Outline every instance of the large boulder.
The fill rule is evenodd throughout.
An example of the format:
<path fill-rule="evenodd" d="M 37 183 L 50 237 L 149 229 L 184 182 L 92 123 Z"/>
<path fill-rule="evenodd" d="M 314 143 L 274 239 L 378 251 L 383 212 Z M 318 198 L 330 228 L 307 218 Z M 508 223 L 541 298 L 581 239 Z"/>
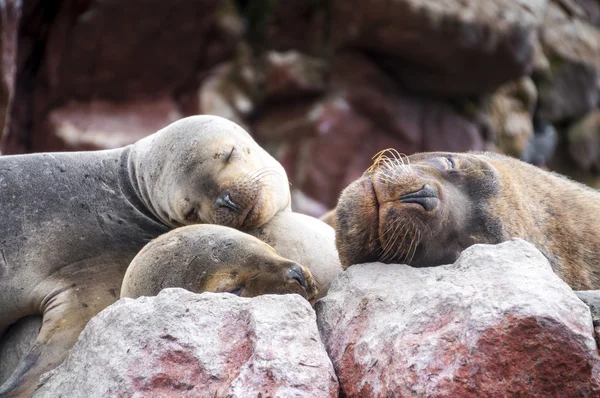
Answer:
<path fill-rule="evenodd" d="M 539 93 L 539 106 L 537 112 L 542 119 L 554 122 L 574 119 L 584 115 L 598 105 L 600 98 L 600 30 L 596 27 L 571 15 L 559 4 L 551 2 L 548 7 L 544 23 L 540 31 L 541 47 L 548 61 L 546 67 L 536 71 L 535 75 Z"/>
<path fill-rule="evenodd" d="M 413 268 L 405 265 L 371 264 L 353 265 L 334 281 L 327 296 L 316 304 L 320 331 L 337 372 L 341 389 L 347 397 L 380 396 L 474 397 L 487 396 L 596 396 L 600 395 L 599 376 L 600 357 L 594 339 L 590 310 L 552 270 L 546 258 L 532 244 L 517 239 L 497 245 L 475 245 L 465 250 L 455 264 L 429 268 Z"/>
<path fill-rule="evenodd" d="M 369 0 L 358 4 L 344 0 L 333 0 L 331 7 L 332 24 L 331 33 L 334 46 L 359 48 L 373 55 L 381 63 L 386 65 L 406 87 L 423 92 L 447 95 L 477 94 L 529 73 L 532 69 L 536 31 L 543 20 L 547 0 L 484 0 L 472 1 L 450 0 Z"/>
<path fill-rule="evenodd" d="M 49 113 L 47 122 L 35 141 L 34 149 L 42 149 L 47 151 L 70 150 L 86 150 L 113 149 L 131 144 L 163 128 L 182 117 L 175 103 L 168 97 L 149 100 L 118 102 L 93 101 L 84 103 L 72 102 L 53 110 Z"/>
<path fill-rule="evenodd" d="M 487 132 L 487 126 L 483 126 L 476 117 L 446 102 L 409 93 L 403 89 L 381 69 L 366 56 L 357 52 L 344 52 L 336 55 L 331 61 L 330 86 L 327 95 L 313 102 L 300 102 L 275 107 L 257 116 L 253 128 L 259 140 L 278 140 L 282 143 L 276 155 L 286 169 L 293 185 L 309 197 L 330 208 L 335 206 L 341 190 L 361 175 L 371 165 L 371 157 L 380 150 L 392 147 L 405 154 L 423 151 L 445 150 L 452 151 L 485 150 L 490 142 Z"/>
<path fill-rule="evenodd" d="M 250 299 L 227 294 L 204 293 L 199 295 L 180 289 L 165 289 L 157 297 L 143 297 L 135 300 L 123 299 L 104 310 L 89 322 L 63 364 L 48 373 L 34 397 L 142 396 L 203 397 L 225 396 L 232 397 L 337 397 L 338 385 L 332 366 L 318 333 L 314 312 L 306 300 L 297 295 L 268 295 Z"/>

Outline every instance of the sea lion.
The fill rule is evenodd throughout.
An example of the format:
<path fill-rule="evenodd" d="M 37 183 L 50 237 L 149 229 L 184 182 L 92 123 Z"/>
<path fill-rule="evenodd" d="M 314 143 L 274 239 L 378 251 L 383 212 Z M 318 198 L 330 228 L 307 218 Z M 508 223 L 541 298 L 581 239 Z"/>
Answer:
<path fill-rule="evenodd" d="M 264 294 L 274 294 L 297 293 L 312 302 L 317 290 L 313 277 L 308 269 L 277 254 L 273 248 L 255 237 L 228 227 L 206 224 L 181 227 L 161 236 L 147 244 L 135 257 L 127 269 L 121 288 L 121 297 L 133 298 L 157 295 L 163 288 L 178 287 L 194 292 L 227 292 L 244 297 L 253 297 Z"/>
<path fill-rule="evenodd" d="M 448 153 L 437 152 L 415 154 L 405 158 L 380 155 L 370 169 L 344 190 L 340 196 L 337 209 L 336 243 L 343 267 L 366 262 L 404 263 L 415 266 L 434 266 L 454 262 L 464 249 L 476 243 L 496 244 L 517 237 L 531 242 L 548 258 L 554 271 L 575 290 L 600 289 L 600 193 L 592 189 L 554 173 L 545 171 L 516 159 L 494 153 Z"/>
<path fill-rule="evenodd" d="M 333 208 L 322 215 L 319 219 L 319 220 L 332 227 L 333 228 L 335 228 L 335 224 L 337 212 L 337 208 Z"/>
<path fill-rule="evenodd" d="M 281 212 L 276 215 L 268 222 L 260 227 L 247 231 L 247 233 L 256 237 L 272 246 L 279 255 L 303 265 L 310 270 L 316 281 L 319 288 L 317 299 L 325 296 L 333 279 L 343 270 L 339 258 L 335 244 L 335 233 L 334 229 L 317 219 L 303 214 L 292 212 Z"/>
<path fill-rule="evenodd" d="M 234 123 L 215 116 L 192 116 L 178 121 L 130 146 L 114 150 L 87 152 L 32 154 L 0 157 L 0 217 L 2 221 L 0 232 L 0 335 L 13 323 L 25 316 L 43 314 L 43 325 L 34 346 L 12 375 L 0 388 L 0 396 L 26 396 L 32 393 L 40 374 L 59 365 L 89 319 L 117 299 L 126 267 L 141 248 L 152 239 L 176 227 L 198 223 L 211 223 L 246 229 L 266 223 L 276 212 L 290 210 L 290 193 L 286 175 L 280 164 L 255 143 L 248 133 Z"/>

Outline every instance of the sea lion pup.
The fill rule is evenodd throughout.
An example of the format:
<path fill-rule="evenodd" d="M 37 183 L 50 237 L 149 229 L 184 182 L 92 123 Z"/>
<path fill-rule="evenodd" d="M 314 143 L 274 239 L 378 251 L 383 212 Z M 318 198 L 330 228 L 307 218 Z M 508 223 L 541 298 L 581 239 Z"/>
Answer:
<path fill-rule="evenodd" d="M 207 224 L 182 227 L 161 236 L 146 245 L 136 256 L 128 267 L 121 288 L 121 297 L 133 298 L 157 295 L 163 288 L 178 287 L 194 292 L 227 292 L 244 297 L 253 297 L 264 294 L 275 294 L 296 293 L 311 301 L 317 293 L 316 285 L 310 271 L 297 263 L 279 256 L 272 247 L 252 236 L 231 228 Z"/>
<path fill-rule="evenodd" d="M 175 227 L 197 223 L 213 223 L 238 228 L 254 228 L 266 222 L 277 212 L 289 209 L 290 196 L 287 178 L 281 165 L 257 145 L 245 131 L 234 123 L 215 116 L 195 116 L 180 120 L 130 146 L 114 150 L 88 152 L 32 154 L 0 157 L 0 310 L 0 335 L 11 324 L 28 315 L 43 314 L 43 325 L 34 346 L 12 375 L 0 388 L 0 396 L 28 396 L 33 392 L 40 374 L 59 365 L 89 319 L 119 297 L 119 291 L 127 265 L 147 242 Z"/>
<path fill-rule="evenodd" d="M 292 212 L 281 212 L 274 216 L 268 223 L 247 232 L 272 246 L 279 255 L 299 263 L 308 268 L 314 277 L 319 288 L 317 299 L 325 296 L 333 279 L 343 270 L 339 258 L 335 244 L 335 233 L 334 229 L 317 219 L 303 214 Z"/>
<path fill-rule="evenodd" d="M 545 171 L 513 158 L 493 153 L 416 153 L 403 160 L 398 155 L 393 159 L 380 155 L 371 168 L 343 191 L 338 202 L 336 242 L 343 267 L 366 262 L 404 263 L 415 266 L 431 266 L 453 263 L 464 249 L 476 243 L 496 244 L 517 236 L 532 243 L 548 258 L 554 271 L 575 290 L 600 289 L 600 193 L 557 174 Z"/>

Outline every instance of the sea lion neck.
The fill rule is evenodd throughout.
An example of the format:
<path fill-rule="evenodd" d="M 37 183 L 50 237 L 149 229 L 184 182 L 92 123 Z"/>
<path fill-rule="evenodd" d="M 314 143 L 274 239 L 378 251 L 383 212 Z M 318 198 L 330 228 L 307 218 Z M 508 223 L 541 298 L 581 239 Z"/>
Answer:
<path fill-rule="evenodd" d="M 146 144 L 140 141 L 136 144 L 125 147 L 121 155 L 120 174 L 120 179 L 121 189 L 131 204 L 135 208 L 147 217 L 159 223 L 171 228 L 176 227 L 168 220 L 160 216 L 161 212 L 156 209 L 149 197 L 149 193 L 142 174 L 139 171 L 140 164 L 139 159 L 139 153 L 136 147 L 139 143 Z"/>

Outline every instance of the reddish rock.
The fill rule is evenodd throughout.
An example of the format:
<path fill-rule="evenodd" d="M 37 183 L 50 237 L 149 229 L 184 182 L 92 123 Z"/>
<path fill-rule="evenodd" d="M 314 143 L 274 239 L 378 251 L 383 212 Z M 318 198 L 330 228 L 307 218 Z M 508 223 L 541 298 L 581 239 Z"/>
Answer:
<path fill-rule="evenodd" d="M 331 7 L 332 26 L 330 30 L 335 47 L 359 48 L 369 53 L 398 78 L 405 87 L 422 92 L 447 95 L 478 94 L 495 88 L 505 82 L 516 79 L 530 72 L 532 67 L 534 43 L 537 28 L 542 22 L 547 0 L 480 0 L 476 1 L 444 0 L 367 0 L 358 4 L 345 0 L 333 0 Z"/>
<path fill-rule="evenodd" d="M 75 5 L 70 2 L 63 2 L 56 17 L 46 48 L 47 58 L 43 67 L 50 91 L 56 96 L 82 98 L 113 98 L 126 99 L 172 92 L 194 77 L 198 70 L 206 69 L 230 56 L 233 48 L 232 37 L 228 43 L 217 18 L 219 1 L 215 0 L 163 2 L 158 0 L 145 1 L 143 5 L 134 2 L 88 0 Z M 214 41 L 219 42 L 220 49 L 212 48 Z"/>
<path fill-rule="evenodd" d="M 159 130 L 182 117 L 175 105 L 170 99 L 165 98 L 154 101 L 135 101 L 124 103 L 110 103 L 99 101 L 95 101 L 88 103 L 78 103 L 72 102 L 49 113 L 47 130 L 35 140 L 34 150 L 43 151 L 84 150 L 113 149 L 131 144 Z"/>
<path fill-rule="evenodd" d="M 264 67 L 265 95 L 267 99 L 277 99 L 289 97 L 299 97 L 312 94 L 317 94 L 323 92 L 326 87 L 326 65 L 324 61 L 319 59 L 307 56 L 295 51 L 290 51 L 281 53 L 272 51 L 265 54 Z"/>
<path fill-rule="evenodd" d="M 498 245 L 475 245 L 465 250 L 455 264 L 428 268 L 415 268 L 404 265 L 374 263 L 351 266 L 333 282 L 327 296 L 317 303 L 318 325 L 339 379 L 341 389 L 346 397 L 442 397 L 521 396 L 594 397 L 600 395 L 600 356 L 593 336 L 594 332 L 590 310 L 552 270 L 546 258 L 530 244 L 518 238 Z"/>
<path fill-rule="evenodd" d="M 165 289 L 155 297 L 143 297 L 136 300 L 124 299 L 107 308 L 89 322 L 63 364 L 46 374 L 34 396 L 39 397 L 67 396 L 72 397 L 108 396 L 165 397 L 338 397 L 337 380 L 318 333 L 314 312 L 306 300 L 297 295 L 270 295 L 249 299 L 227 294 L 204 293 L 200 296 L 181 289 Z"/>
<path fill-rule="evenodd" d="M 371 157 L 379 151 L 388 148 L 394 148 L 403 153 L 409 154 L 420 151 L 445 150 L 451 151 L 484 150 L 490 143 L 482 128 L 477 121 L 462 115 L 449 105 L 441 101 L 427 99 L 406 93 L 365 57 L 355 53 L 345 53 L 337 56 L 333 62 L 329 95 L 311 107 L 303 104 L 281 105 L 258 116 L 254 128 L 259 137 L 271 138 L 276 137 L 282 143 L 276 156 L 283 164 L 294 187 L 299 189 L 309 197 L 330 208 L 336 205 L 339 193 L 351 182 L 360 176 L 371 163 Z"/>

